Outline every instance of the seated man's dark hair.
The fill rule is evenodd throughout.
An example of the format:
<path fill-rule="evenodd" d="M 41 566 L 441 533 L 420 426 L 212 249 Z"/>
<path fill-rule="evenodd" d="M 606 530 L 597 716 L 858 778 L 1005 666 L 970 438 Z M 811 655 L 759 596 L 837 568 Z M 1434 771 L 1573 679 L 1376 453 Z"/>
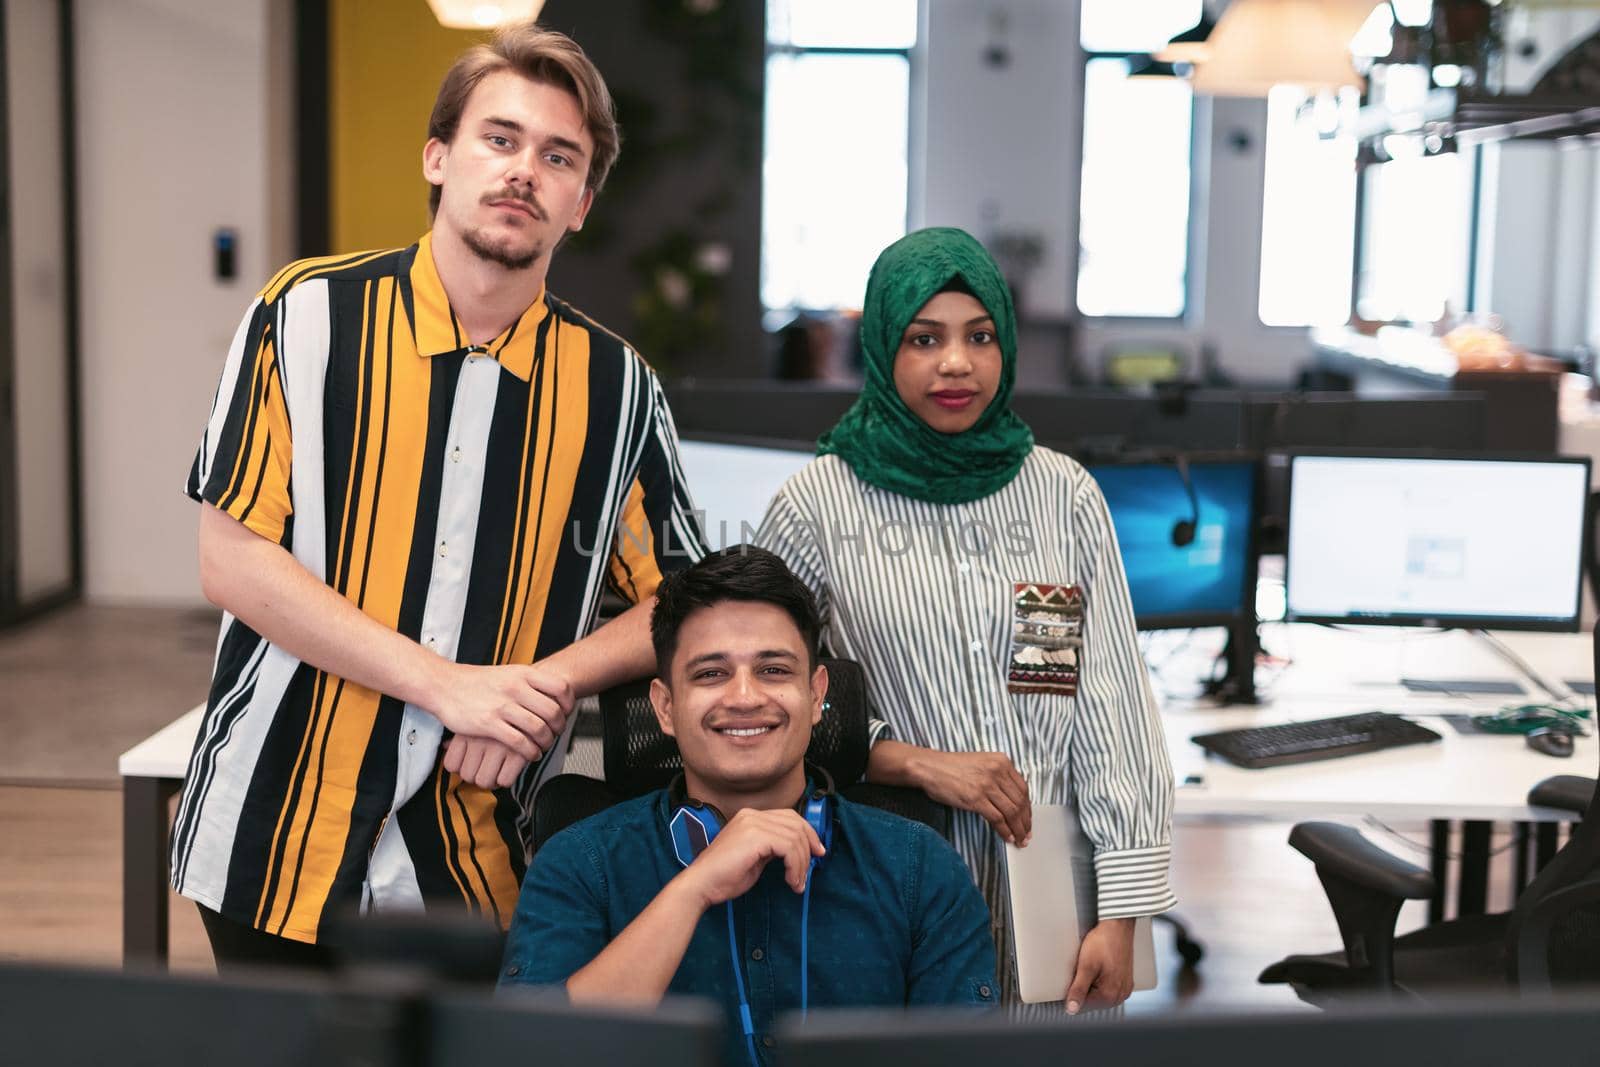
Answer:
<path fill-rule="evenodd" d="M 813 594 L 774 553 L 761 548 L 740 544 L 712 553 L 687 569 L 665 577 L 659 587 L 651 621 L 651 636 L 657 663 L 658 674 L 664 682 L 669 680 L 670 664 L 677 647 L 679 633 L 686 619 L 694 612 L 723 601 L 740 601 L 773 604 L 788 613 L 800 632 L 808 654 L 808 667 L 816 666 L 820 621 Z"/>

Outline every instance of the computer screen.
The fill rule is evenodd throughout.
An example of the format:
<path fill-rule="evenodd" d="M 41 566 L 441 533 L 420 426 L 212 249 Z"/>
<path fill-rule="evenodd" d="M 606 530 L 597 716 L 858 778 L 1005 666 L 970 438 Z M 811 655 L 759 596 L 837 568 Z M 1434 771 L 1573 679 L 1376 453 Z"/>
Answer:
<path fill-rule="evenodd" d="M 1522 1062 L 1544 1064 L 1593 1062 L 1600 1026 L 1592 995 L 1518 996 L 1505 992 L 1424 1002 L 1363 996 L 1353 992 L 1337 1011 L 1315 1012 L 1275 1006 L 1222 1012 L 1182 1011 L 1129 1019 L 1015 1019 L 923 1009 L 902 1013 L 825 1010 L 787 1017 L 778 1037 L 785 1067 L 883 1067 L 888 1064 L 915 1064 L 919 1067 L 970 1067 L 974 1064 L 1002 1064 L 1006 1067 L 1051 1067 L 1086 1064 L 1114 1067 L 1185 1064 L 1213 1067 L 1350 1067 L 1391 1067 L 1429 1062 L 1475 1067 Z"/>
<path fill-rule="evenodd" d="M 1290 461 L 1286 615 L 1290 620 L 1576 631 L 1590 471 L 1588 458 L 1513 459 L 1455 456 L 1293 455 Z"/>
<path fill-rule="evenodd" d="M 703 514 L 704 531 L 710 548 L 718 549 L 752 540 L 773 497 L 785 482 L 815 457 L 814 451 L 736 443 L 685 439 L 680 441 L 680 457 L 694 504 Z"/>
<path fill-rule="evenodd" d="M 1257 479 L 1254 459 L 1236 457 L 1213 460 L 1194 459 L 1095 464 L 1089 466 L 1106 499 L 1119 544 L 1138 626 L 1142 629 L 1222 625 L 1253 618 L 1255 570 L 1253 533 Z"/>

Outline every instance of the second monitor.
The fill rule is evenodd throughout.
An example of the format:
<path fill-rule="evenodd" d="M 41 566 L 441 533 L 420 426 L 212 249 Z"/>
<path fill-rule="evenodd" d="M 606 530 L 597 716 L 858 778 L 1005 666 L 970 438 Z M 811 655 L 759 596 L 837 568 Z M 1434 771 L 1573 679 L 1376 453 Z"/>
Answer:
<path fill-rule="evenodd" d="M 1290 620 L 1307 621 L 1577 631 L 1590 468 L 1587 458 L 1497 458 L 1441 455 L 1297 454 L 1291 458 L 1286 606 Z"/>
<path fill-rule="evenodd" d="M 1177 457 L 1088 465 L 1106 499 L 1119 544 L 1139 629 L 1152 629 L 1253 624 L 1256 571 L 1253 540 L 1257 490 L 1257 465 L 1253 459 L 1232 456 L 1206 459 Z"/>

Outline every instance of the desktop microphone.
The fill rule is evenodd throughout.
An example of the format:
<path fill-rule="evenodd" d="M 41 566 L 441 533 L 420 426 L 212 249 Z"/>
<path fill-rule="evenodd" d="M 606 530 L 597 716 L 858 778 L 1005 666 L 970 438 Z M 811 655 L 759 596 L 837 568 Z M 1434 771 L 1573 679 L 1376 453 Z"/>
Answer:
<path fill-rule="evenodd" d="M 1187 458 L 1181 453 L 1174 458 L 1174 464 L 1190 502 L 1191 514 L 1189 518 L 1176 520 L 1171 531 L 1171 539 L 1173 546 L 1181 548 L 1186 547 L 1194 541 L 1200 519 L 1200 504 L 1189 472 Z"/>

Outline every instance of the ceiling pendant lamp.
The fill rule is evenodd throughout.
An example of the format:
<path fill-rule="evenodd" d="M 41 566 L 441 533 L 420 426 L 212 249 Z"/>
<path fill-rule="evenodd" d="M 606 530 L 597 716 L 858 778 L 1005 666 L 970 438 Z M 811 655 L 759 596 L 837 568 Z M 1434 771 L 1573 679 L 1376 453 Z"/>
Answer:
<path fill-rule="evenodd" d="M 1184 77 L 1187 71 L 1184 67 L 1146 55 L 1131 57 L 1128 62 L 1128 78 L 1177 78 Z"/>
<path fill-rule="evenodd" d="M 545 0 L 500 0 L 493 2 L 486 0 L 426 0 L 437 19 L 445 28 L 474 30 L 491 29 L 504 24 L 530 21 L 537 18 Z"/>
<path fill-rule="evenodd" d="M 1205 62 L 1210 56 L 1209 39 L 1217 24 L 1202 7 L 1200 19 L 1193 27 L 1172 38 L 1164 48 L 1155 53 L 1154 60 L 1171 64 L 1181 63 L 1196 64 Z"/>
<path fill-rule="evenodd" d="M 1352 65 L 1349 43 L 1376 5 L 1372 0 L 1235 0 L 1223 13 L 1209 39 L 1210 58 L 1198 66 L 1194 80 L 1195 92 L 1217 96 L 1265 97 L 1274 85 L 1295 84 L 1310 90 L 1336 90 L 1346 86 L 1361 87 L 1364 83 Z"/>

